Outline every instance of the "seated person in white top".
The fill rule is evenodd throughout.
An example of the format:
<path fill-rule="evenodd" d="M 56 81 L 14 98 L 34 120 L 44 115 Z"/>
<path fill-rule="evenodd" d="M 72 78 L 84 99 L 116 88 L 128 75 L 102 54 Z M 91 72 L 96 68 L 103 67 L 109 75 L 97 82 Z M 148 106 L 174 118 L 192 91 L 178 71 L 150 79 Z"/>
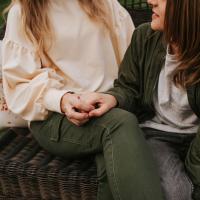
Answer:
<path fill-rule="evenodd" d="M 162 200 L 158 177 L 154 169 L 154 164 L 144 139 L 141 135 L 134 135 L 131 130 L 135 129 L 134 122 L 135 118 L 128 112 L 116 109 L 101 118 L 89 120 L 88 114 L 94 107 L 81 100 L 81 94 L 85 92 L 103 92 L 113 87 L 113 80 L 117 77 L 119 65 L 130 42 L 134 27 L 128 12 L 115 0 L 41 0 L 13 0 L 8 15 L 6 33 L 3 42 L 3 77 L 4 91 L 9 109 L 30 122 L 33 134 L 40 144 L 51 153 L 68 158 L 76 158 L 89 155 L 95 155 L 97 165 L 99 184 L 97 198 L 105 200 L 117 199 L 128 200 Z M 80 126 L 83 122 L 87 121 L 86 125 Z"/>

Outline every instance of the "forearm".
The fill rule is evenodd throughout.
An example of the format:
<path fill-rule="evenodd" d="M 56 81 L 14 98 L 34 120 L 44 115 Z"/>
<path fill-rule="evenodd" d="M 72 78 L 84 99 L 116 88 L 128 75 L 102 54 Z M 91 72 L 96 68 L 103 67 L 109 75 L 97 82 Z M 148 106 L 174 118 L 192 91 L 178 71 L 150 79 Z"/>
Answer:
<path fill-rule="evenodd" d="M 117 107 L 118 107 L 125 110 L 130 111 L 135 107 L 136 103 L 135 98 L 131 95 L 130 91 L 124 89 L 119 87 L 115 87 L 113 88 L 112 88 L 106 92 L 106 94 L 110 94 L 110 95 L 114 96 L 117 101 Z"/>

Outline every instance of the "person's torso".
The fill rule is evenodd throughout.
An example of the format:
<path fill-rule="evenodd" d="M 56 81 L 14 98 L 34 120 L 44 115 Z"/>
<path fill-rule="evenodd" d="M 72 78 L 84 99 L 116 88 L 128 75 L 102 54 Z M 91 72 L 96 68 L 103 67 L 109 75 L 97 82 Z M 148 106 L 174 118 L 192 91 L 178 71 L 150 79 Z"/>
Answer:
<path fill-rule="evenodd" d="M 167 52 L 165 63 L 160 73 L 157 88 L 153 96 L 153 102 L 155 110 L 155 117 L 151 119 L 146 121 L 139 126 L 143 127 L 147 127 L 152 128 L 159 130 L 163 130 L 169 132 L 182 133 L 180 134 L 187 133 L 196 133 L 198 129 L 199 123 L 200 122 L 198 118 L 194 113 L 189 105 L 187 93 L 185 89 L 177 86 L 173 82 L 173 72 L 180 64 L 175 55 L 172 55 Z"/>
<path fill-rule="evenodd" d="M 163 41 L 163 37 L 161 32 L 155 32 L 150 28 L 150 24 L 143 25 L 144 28 L 140 30 L 144 32 L 143 34 L 147 37 L 143 40 L 141 40 L 141 48 L 144 50 L 141 55 L 138 55 L 140 59 L 139 58 L 140 78 L 139 77 L 140 85 L 140 94 L 141 98 L 138 102 L 138 109 L 135 110 L 135 112 L 138 117 L 140 122 L 143 122 L 147 120 L 152 119 L 155 115 L 155 108 L 153 102 L 153 98 L 156 91 L 158 85 L 159 77 L 163 65 L 164 65 L 166 57 L 166 45 Z M 200 83 L 199 83 L 187 88 L 186 95 L 190 107 L 195 114 L 200 118 L 200 108 L 198 104 L 200 101 Z"/>
<path fill-rule="evenodd" d="M 114 79 L 117 78 L 118 70 L 118 65 L 112 41 L 108 30 L 107 30 L 100 24 L 91 20 L 81 7 L 77 0 L 71 1 L 62 1 L 53 3 L 49 14 L 53 29 L 55 33 L 55 39 L 48 53 L 51 58 L 59 68 L 61 76 L 64 76 L 65 84 L 64 89 L 80 93 L 88 91 L 105 91 L 112 87 Z"/>

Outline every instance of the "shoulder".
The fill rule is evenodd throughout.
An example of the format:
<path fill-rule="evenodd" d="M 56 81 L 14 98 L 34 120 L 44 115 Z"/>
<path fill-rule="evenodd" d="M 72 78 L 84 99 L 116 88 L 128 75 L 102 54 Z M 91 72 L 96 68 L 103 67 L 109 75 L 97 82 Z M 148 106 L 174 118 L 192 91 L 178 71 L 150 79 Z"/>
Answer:
<path fill-rule="evenodd" d="M 130 16 L 127 10 L 120 4 L 118 0 L 107 0 L 108 4 L 109 4 L 110 8 L 114 15 L 117 15 L 121 17 L 121 18 L 125 18 L 130 17 Z"/>
<path fill-rule="evenodd" d="M 146 23 L 139 25 L 135 30 L 137 34 L 146 35 L 144 36 L 148 37 L 154 34 L 155 32 L 156 31 L 152 30 L 150 23 Z"/>
<path fill-rule="evenodd" d="M 21 7 L 19 3 L 15 3 L 10 9 L 8 13 L 8 16 L 7 21 L 10 22 L 12 20 L 16 21 L 20 19 L 21 17 Z"/>
<path fill-rule="evenodd" d="M 18 32 L 21 26 L 20 23 L 21 25 L 21 7 L 19 3 L 17 3 L 13 5 L 10 9 L 8 13 L 7 20 L 6 33 L 10 32 L 8 33 L 10 33 L 14 31 L 15 32 L 17 31 Z"/>
<path fill-rule="evenodd" d="M 158 51 L 162 50 L 164 46 L 163 41 L 163 36 L 162 32 L 158 31 L 154 31 L 151 27 L 150 23 L 144 23 L 136 28 L 133 34 L 131 42 L 131 49 L 137 52 L 138 57 L 142 58 L 142 54 L 143 56 L 146 55 L 148 52 L 148 55 L 150 55 L 149 53 L 154 51 L 156 48 Z M 162 46 L 162 49 L 161 48 Z"/>
<path fill-rule="evenodd" d="M 163 32 L 153 30 L 151 27 L 151 25 L 149 22 L 147 23 L 142 24 L 135 29 L 133 36 L 135 36 L 135 37 L 144 41 L 148 41 L 161 38 L 163 34 L 161 33 Z"/>
<path fill-rule="evenodd" d="M 122 16 L 125 16 L 123 17 L 129 16 L 129 14 L 127 10 L 120 4 L 118 0 L 111 0 L 112 3 L 115 10 L 116 9 Z"/>
<path fill-rule="evenodd" d="M 28 40 L 27 39 L 22 29 L 22 25 L 21 10 L 21 6 L 19 3 L 15 3 L 10 9 L 8 13 L 8 15 L 6 25 L 6 29 L 4 39 L 5 41 L 9 41 L 9 43 L 18 44 L 18 46 L 22 46 L 27 48 L 31 48 L 32 50 L 32 43 Z"/>

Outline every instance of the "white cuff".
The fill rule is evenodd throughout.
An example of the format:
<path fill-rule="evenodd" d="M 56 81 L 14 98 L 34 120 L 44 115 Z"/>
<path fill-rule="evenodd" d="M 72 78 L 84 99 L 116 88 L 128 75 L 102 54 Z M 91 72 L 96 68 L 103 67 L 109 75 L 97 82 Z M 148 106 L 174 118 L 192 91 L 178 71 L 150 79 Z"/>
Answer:
<path fill-rule="evenodd" d="M 51 89 L 50 89 L 44 94 L 43 101 L 44 105 L 46 109 L 54 112 L 62 113 L 61 111 L 60 102 L 63 95 L 69 91 L 65 90 Z"/>

